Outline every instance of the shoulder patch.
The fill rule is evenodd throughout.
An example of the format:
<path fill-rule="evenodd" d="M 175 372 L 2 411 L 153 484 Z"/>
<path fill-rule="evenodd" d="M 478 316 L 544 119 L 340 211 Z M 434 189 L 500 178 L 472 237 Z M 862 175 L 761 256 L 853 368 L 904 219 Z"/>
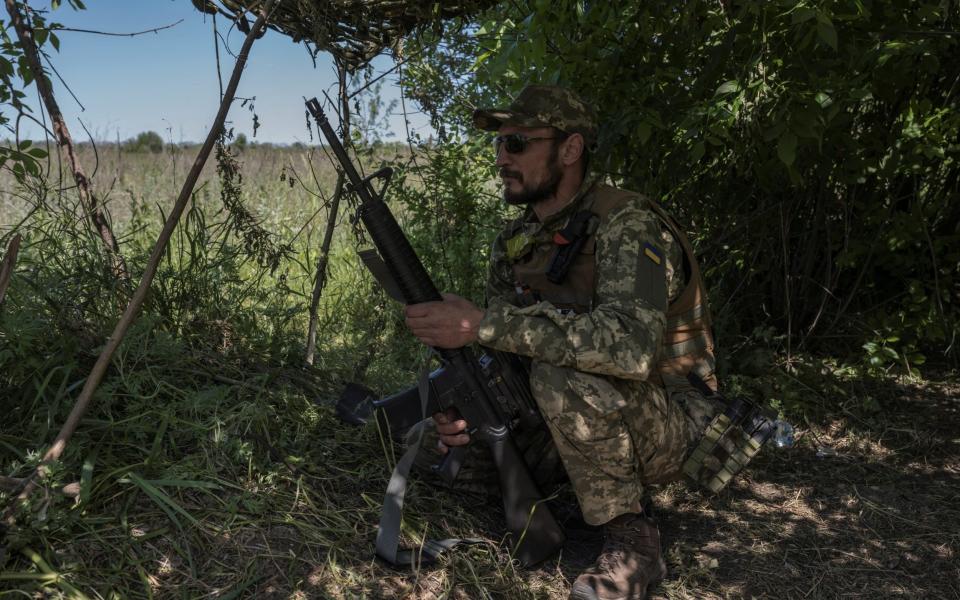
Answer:
<path fill-rule="evenodd" d="M 644 247 L 644 255 L 656 264 L 661 265 L 663 259 L 663 255 L 662 251 L 652 244 L 647 242 Z"/>
<path fill-rule="evenodd" d="M 647 241 L 643 248 L 642 255 L 637 258 L 637 264 L 636 291 L 637 297 L 645 301 L 657 310 L 666 312 L 668 304 L 668 292 L 666 278 L 666 272 L 663 257 L 663 251 Z"/>

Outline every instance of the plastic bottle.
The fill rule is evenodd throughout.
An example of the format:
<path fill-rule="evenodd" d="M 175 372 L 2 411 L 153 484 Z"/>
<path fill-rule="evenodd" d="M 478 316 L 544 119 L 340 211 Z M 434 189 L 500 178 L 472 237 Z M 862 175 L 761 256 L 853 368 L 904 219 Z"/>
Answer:
<path fill-rule="evenodd" d="M 774 424 L 776 428 L 773 435 L 772 440 L 775 446 L 780 449 L 793 448 L 795 439 L 794 436 L 794 428 L 788 421 L 777 419 Z"/>

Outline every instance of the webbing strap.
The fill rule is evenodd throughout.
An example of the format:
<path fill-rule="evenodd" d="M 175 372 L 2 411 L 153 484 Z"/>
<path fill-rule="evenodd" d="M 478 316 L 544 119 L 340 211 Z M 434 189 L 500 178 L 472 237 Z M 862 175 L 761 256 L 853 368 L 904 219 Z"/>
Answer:
<path fill-rule="evenodd" d="M 706 308 L 704 304 L 699 304 L 690 310 L 678 315 L 672 316 L 667 319 L 667 329 L 675 329 L 681 326 L 686 325 L 702 317 L 706 314 Z"/>
<path fill-rule="evenodd" d="M 663 358 L 675 358 L 689 354 L 705 350 L 708 348 L 708 337 L 702 334 L 688 340 L 669 345 L 664 347 Z"/>
<path fill-rule="evenodd" d="M 466 539 L 452 538 L 440 540 L 425 540 L 421 547 L 416 549 L 399 549 L 399 541 L 403 504 L 409 474 L 422 442 L 425 428 L 420 427 L 416 438 L 397 463 L 391 475 L 384 498 L 382 511 L 375 543 L 377 556 L 394 566 L 405 566 L 431 563 L 436 561 L 441 554 L 461 544 L 481 543 L 482 540 L 471 538 Z M 421 415 L 426 418 L 425 412 L 429 396 L 429 381 L 430 369 L 425 367 L 421 372 L 418 383 L 421 406 Z"/>

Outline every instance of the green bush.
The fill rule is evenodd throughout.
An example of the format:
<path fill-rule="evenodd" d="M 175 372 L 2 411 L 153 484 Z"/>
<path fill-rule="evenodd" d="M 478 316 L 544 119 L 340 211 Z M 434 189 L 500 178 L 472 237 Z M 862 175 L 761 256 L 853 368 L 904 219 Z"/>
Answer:
<path fill-rule="evenodd" d="M 164 148 L 164 142 L 161 136 L 157 133 L 152 131 L 142 132 L 135 137 L 127 141 L 124 145 L 124 149 L 129 152 L 140 153 L 148 153 L 158 154 L 162 152 Z"/>
<path fill-rule="evenodd" d="M 960 6 L 935 2 L 837 0 L 752 2 L 599 2 L 530 0 L 496 8 L 467 26 L 452 24 L 440 35 L 424 32 L 407 68 L 406 85 L 450 134 L 468 130 L 471 106 L 502 104 L 529 82 L 559 82 L 577 88 L 600 112 L 602 127 L 595 167 L 601 174 L 662 201 L 691 231 L 710 285 L 721 344 L 728 349 L 757 330 L 774 326 L 787 353 L 798 348 L 834 354 L 855 362 L 909 368 L 928 358 L 957 360 L 960 295 L 960 205 L 955 201 L 960 183 L 960 113 L 957 94 Z M 449 94 L 450 80 L 458 83 L 458 94 Z"/>

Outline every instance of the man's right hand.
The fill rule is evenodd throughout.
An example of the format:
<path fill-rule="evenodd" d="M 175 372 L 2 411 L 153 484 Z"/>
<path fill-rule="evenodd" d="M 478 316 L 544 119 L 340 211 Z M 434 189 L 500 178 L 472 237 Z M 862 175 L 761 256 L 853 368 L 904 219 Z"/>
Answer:
<path fill-rule="evenodd" d="M 449 447 L 468 445 L 471 437 L 465 431 L 467 427 L 467 422 L 461 418 L 455 409 L 451 408 L 443 412 L 437 412 L 432 417 L 435 423 L 437 432 L 440 438 L 438 446 L 438 450 L 445 455 L 448 451 Z"/>

